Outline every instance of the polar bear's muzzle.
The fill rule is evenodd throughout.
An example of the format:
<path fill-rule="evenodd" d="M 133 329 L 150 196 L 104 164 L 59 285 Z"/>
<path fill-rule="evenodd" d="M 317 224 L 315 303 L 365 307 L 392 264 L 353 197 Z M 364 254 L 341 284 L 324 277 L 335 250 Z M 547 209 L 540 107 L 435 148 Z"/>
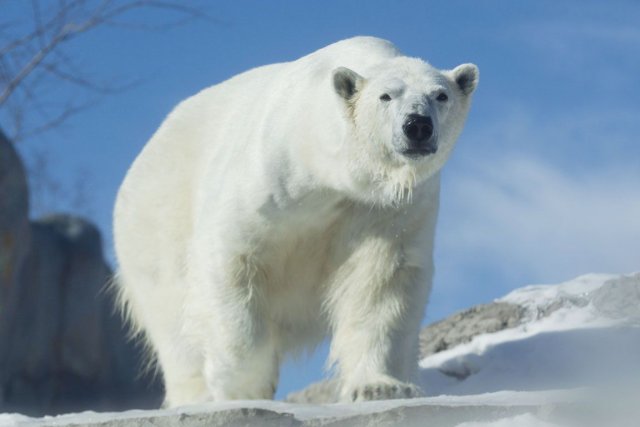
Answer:
<path fill-rule="evenodd" d="M 406 139 L 406 146 L 401 151 L 402 154 L 409 157 L 420 157 L 435 153 L 438 147 L 437 142 L 437 136 L 435 130 L 433 121 L 431 117 L 417 114 L 409 114 L 402 127 L 403 132 Z"/>

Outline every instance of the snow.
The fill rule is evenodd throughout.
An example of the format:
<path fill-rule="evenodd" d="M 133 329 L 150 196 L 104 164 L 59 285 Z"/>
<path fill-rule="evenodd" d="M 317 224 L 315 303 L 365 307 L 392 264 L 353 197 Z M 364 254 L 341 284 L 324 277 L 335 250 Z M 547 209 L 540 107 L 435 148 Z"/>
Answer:
<path fill-rule="evenodd" d="M 126 425 L 125 421 L 153 418 L 174 417 L 179 420 L 185 416 L 250 408 L 258 408 L 281 414 L 290 414 L 302 422 L 308 421 L 312 424 L 319 419 L 349 419 L 349 417 L 368 415 L 405 408 L 431 408 L 440 411 L 444 408 L 456 409 L 465 407 L 490 408 L 530 407 L 533 409 L 559 402 L 570 402 L 573 397 L 569 394 L 562 392 L 551 393 L 513 392 L 500 392 L 473 396 L 443 396 L 414 399 L 404 399 L 348 404 L 292 404 L 276 401 L 234 401 L 187 406 L 175 409 L 143 411 L 137 410 L 114 413 L 105 413 L 87 412 L 40 418 L 37 419 L 15 414 L 0 414 L 0 427 L 21 427 L 84 425 L 103 423 L 111 421 L 116 425 Z M 537 419 L 532 413 L 526 413 L 527 417 L 506 417 L 505 421 L 522 419 L 527 421 Z M 494 424 L 469 424 L 482 426 Z M 535 424 L 522 424 L 527 427 Z"/>
<path fill-rule="evenodd" d="M 34 419 L 18 414 L 4 414 L 0 413 L 0 427 L 10 427 L 22 425 L 26 425 Z"/>
<path fill-rule="evenodd" d="M 518 415 L 518 416 L 483 422 L 465 422 L 460 424 L 456 427 L 515 427 L 513 426 L 522 427 L 558 427 L 558 424 L 552 424 L 538 418 L 531 414 L 527 413 L 528 414 Z"/>
<path fill-rule="evenodd" d="M 423 386 L 429 395 L 465 395 L 507 390 L 544 390 L 617 385 L 640 386 L 640 274 L 621 276 L 591 274 L 557 285 L 543 285 L 529 286 L 516 290 L 498 301 L 516 303 L 526 308 L 525 322 L 518 327 L 476 337 L 470 342 L 427 357 L 420 362 Z"/>
<path fill-rule="evenodd" d="M 422 385 L 428 397 L 418 399 L 323 405 L 295 404 L 273 401 L 236 401 L 184 407 L 172 410 L 130 411 L 119 413 L 83 413 L 36 419 L 14 414 L 0 414 L 0 427 L 18 426 L 33 427 L 95 424 L 116 421 L 113 425 L 145 425 L 154 424 L 150 417 L 168 417 L 168 424 L 183 423 L 184 416 L 221 413 L 256 408 L 266 410 L 275 417 L 293 417 L 303 425 L 320 425 L 319 419 L 341 419 L 336 425 L 377 425 L 375 414 L 384 412 L 406 420 L 416 419 L 415 409 L 419 411 L 417 425 L 422 425 L 423 421 L 453 416 L 445 425 L 455 427 L 556 427 L 568 424 L 556 424 L 558 414 L 588 414 L 580 425 L 625 426 L 627 421 L 637 419 L 640 400 L 640 273 L 626 276 L 591 274 L 557 285 L 538 285 L 521 288 L 498 300 L 517 304 L 525 308 L 525 318 L 520 326 L 494 333 L 477 336 L 469 342 L 425 358 L 420 362 Z M 267 420 L 271 425 L 291 418 Z M 248 425 L 261 425 L 261 415 L 257 412 L 257 423 Z M 462 420 L 456 410 L 467 415 Z M 547 414 L 543 408 L 551 408 Z"/>

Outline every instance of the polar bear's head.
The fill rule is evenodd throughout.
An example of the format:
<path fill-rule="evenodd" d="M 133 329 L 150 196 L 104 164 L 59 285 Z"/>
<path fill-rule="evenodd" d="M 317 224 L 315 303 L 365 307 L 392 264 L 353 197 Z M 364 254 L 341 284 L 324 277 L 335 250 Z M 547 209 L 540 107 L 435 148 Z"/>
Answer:
<path fill-rule="evenodd" d="M 478 68 L 472 64 L 463 64 L 451 70 L 441 71 L 418 59 L 405 57 L 398 57 L 384 62 L 368 70 L 365 77 L 346 67 L 339 67 L 333 71 L 333 86 L 345 109 L 345 117 L 349 121 L 350 137 L 346 149 L 351 160 L 352 171 L 357 180 L 372 183 L 368 187 L 369 196 L 384 201 L 397 202 L 410 196 L 414 187 L 439 171 L 447 159 L 462 129 L 479 76 Z"/>

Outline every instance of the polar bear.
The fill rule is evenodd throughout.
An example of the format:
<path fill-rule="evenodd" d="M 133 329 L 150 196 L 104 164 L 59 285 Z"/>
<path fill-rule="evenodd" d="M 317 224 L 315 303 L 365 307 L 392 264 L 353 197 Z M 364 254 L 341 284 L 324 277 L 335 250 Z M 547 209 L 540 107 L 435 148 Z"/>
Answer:
<path fill-rule="evenodd" d="M 340 400 L 349 401 L 411 397 L 421 394 L 416 384 L 418 334 L 433 275 L 433 243 L 439 199 L 439 173 L 463 127 L 479 74 L 473 63 L 442 72 L 419 59 L 402 55 L 390 42 L 372 37 L 356 37 L 333 44 L 294 61 L 259 67 L 204 90 L 176 106 L 133 163 L 119 191 L 114 212 L 114 238 L 119 267 L 118 292 L 134 327 L 144 336 L 162 371 L 168 407 L 213 400 L 274 398 L 280 364 L 286 354 L 314 345 L 331 335 L 330 363 L 340 384 Z"/>

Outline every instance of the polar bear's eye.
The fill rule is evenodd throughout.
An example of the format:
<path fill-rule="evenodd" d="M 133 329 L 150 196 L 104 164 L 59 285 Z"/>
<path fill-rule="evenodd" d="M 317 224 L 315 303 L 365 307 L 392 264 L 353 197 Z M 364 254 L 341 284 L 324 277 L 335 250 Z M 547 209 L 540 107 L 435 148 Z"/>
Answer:
<path fill-rule="evenodd" d="M 440 93 L 437 97 L 437 101 L 442 102 L 446 102 L 448 100 L 448 96 L 444 93 Z"/>
<path fill-rule="evenodd" d="M 391 96 L 389 94 L 385 93 L 381 95 L 379 99 L 382 101 L 389 101 L 391 100 Z"/>

